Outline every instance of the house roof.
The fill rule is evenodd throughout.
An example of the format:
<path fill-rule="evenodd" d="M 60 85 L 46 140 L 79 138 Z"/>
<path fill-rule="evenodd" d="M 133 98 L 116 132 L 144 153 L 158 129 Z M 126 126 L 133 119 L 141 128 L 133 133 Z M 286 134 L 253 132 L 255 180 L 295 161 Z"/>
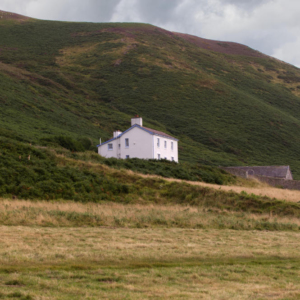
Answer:
<path fill-rule="evenodd" d="M 152 133 L 153 133 L 153 134 L 169 138 L 177 140 L 175 138 L 163 132 L 155 130 L 150 128 L 144 127 L 141 128 L 148 130 L 147 131 Z"/>
<path fill-rule="evenodd" d="M 240 167 L 230 167 L 224 168 L 225 170 L 228 169 L 236 169 L 241 170 L 246 172 L 247 171 L 253 170 L 255 175 L 265 176 L 270 177 L 282 178 L 286 178 L 287 175 L 290 171 L 290 167 L 288 166 L 242 166 Z"/>
<path fill-rule="evenodd" d="M 159 131 L 149 128 L 135 124 L 136 125 L 134 125 L 125 131 L 117 137 L 107 140 L 109 141 L 103 142 L 100 146 L 100 144 L 96 146 L 99 147 L 103 145 L 113 141 L 118 138 L 119 138 L 127 132 L 131 130 L 136 127 L 141 129 L 147 132 L 152 135 L 155 135 L 167 138 L 172 139 L 176 141 L 178 141 L 179 140 L 163 132 Z"/>

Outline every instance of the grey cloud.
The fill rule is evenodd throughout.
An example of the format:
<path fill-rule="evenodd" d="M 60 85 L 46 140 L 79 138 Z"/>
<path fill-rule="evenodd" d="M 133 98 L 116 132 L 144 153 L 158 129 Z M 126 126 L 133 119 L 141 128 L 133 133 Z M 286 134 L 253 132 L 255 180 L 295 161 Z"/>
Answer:
<path fill-rule="evenodd" d="M 171 1 L 167 0 L 145 0 L 143 1 L 138 1 L 137 4 L 137 9 L 145 21 L 147 23 L 151 23 L 153 22 L 158 23 L 162 23 L 168 21 L 168 20 L 173 18 L 174 12 L 174 11 L 179 4 L 180 4 L 181 0 L 175 0 Z"/>
<path fill-rule="evenodd" d="M 105 1 L 89 0 L 81 1 L 83 0 L 75 1 L 73 0 L 70 6 L 72 13 L 69 17 L 72 18 L 72 21 L 79 21 L 102 22 L 109 22 L 114 12 L 114 8 L 118 5 L 121 0 L 113 0 Z M 65 12 L 60 13 L 62 20 Z"/>
<path fill-rule="evenodd" d="M 222 4 L 229 4 L 234 5 L 239 8 L 245 10 L 249 11 L 249 9 L 252 10 L 257 8 L 260 6 L 272 1 L 274 0 L 222 0 L 221 3 Z"/>
<path fill-rule="evenodd" d="M 82 1 L 82 0 L 18 0 L 1 0 L 0 9 L 14 12 L 36 18 L 57 20 L 70 21 L 79 21 L 102 22 L 109 22 L 113 14 L 115 8 L 121 0 L 111 0 L 107 1 L 89 0 Z"/>
<path fill-rule="evenodd" d="M 2 0 L 0 6 L 0 10 L 2 10 L 16 13 L 23 14 L 24 14 L 25 11 L 29 1 L 27 0 L 24 1 L 20 0 Z"/>

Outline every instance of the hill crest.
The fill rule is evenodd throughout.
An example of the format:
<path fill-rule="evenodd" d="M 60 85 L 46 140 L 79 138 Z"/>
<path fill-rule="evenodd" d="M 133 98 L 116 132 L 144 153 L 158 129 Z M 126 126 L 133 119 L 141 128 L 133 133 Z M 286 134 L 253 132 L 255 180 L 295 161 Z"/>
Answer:
<path fill-rule="evenodd" d="M 14 13 L 1 10 L 0 11 L 0 21 L 3 20 L 10 20 L 25 21 L 30 19 L 32 18 L 26 17 L 26 16 Z"/>
<path fill-rule="evenodd" d="M 190 42 L 203 49 L 231 55 L 241 55 L 261 58 L 262 57 L 266 57 L 268 56 L 264 54 L 245 45 L 233 42 L 222 41 L 216 40 L 207 39 L 192 35 L 174 32 L 174 34 Z"/>

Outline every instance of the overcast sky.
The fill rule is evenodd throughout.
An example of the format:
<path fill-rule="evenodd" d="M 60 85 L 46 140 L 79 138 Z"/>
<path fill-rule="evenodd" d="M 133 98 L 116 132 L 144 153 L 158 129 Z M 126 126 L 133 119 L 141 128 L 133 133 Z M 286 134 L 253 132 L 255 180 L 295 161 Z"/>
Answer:
<path fill-rule="evenodd" d="M 275 57 L 300 67 L 300 0 L 294 0 L 0 0 L 0 10 L 9 11 L 40 19 L 72 21 L 105 22 L 138 22 L 149 23 L 173 31 L 191 34 L 210 39 L 238 42 L 249 46 L 264 53 Z"/>

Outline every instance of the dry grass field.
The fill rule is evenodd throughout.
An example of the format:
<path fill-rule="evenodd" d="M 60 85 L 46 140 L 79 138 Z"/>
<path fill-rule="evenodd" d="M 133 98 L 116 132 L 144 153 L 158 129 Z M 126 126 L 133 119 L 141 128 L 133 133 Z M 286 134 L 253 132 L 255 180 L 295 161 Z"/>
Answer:
<path fill-rule="evenodd" d="M 300 244 L 299 219 L 227 211 L 220 211 L 207 208 L 177 205 L 128 205 L 112 203 L 94 204 L 90 203 L 31 201 L 0 199 L 0 299 L 172 299 L 300 299 L 300 257 L 299 250 Z M 268 225 L 271 230 L 262 230 Z"/>
<path fill-rule="evenodd" d="M 262 230 L 266 229 L 272 231 L 296 231 L 300 230 L 300 221 L 298 218 L 289 216 L 283 217 L 272 214 L 259 214 L 222 210 L 215 208 L 197 206 L 179 205 L 172 204 L 168 205 L 150 204 L 146 205 L 136 204 L 121 204 L 110 202 L 101 204 L 91 203 L 81 203 L 69 201 L 56 202 L 15 200 L 3 199 L 0 198 L 0 225 L 19 226 L 62 227 L 77 227 L 86 226 L 90 227 L 127 228 L 181 228 L 204 229 L 224 229 L 247 230 Z"/>
<path fill-rule="evenodd" d="M 135 229 L 131 228 L 48 228 L 16 226 L 1 226 L 0 249 L 0 282 L 2 298 L 41 299 L 300 299 L 300 286 L 299 277 L 300 273 L 299 248 L 300 244 L 299 233 L 291 232 L 244 231 L 166 228 Z"/>

